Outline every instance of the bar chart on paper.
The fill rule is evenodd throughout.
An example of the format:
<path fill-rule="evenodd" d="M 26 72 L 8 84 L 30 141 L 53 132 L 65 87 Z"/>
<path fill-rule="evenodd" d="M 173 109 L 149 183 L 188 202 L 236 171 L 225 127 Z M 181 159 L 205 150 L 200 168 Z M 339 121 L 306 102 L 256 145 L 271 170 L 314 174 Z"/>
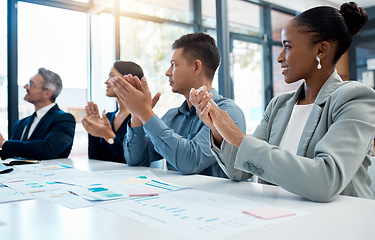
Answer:
<path fill-rule="evenodd" d="M 125 203 L 120 204 L 116 203 L 102 206 L 104 208 L 122 215 L 164 230 L 183 238 L 194 239 L 225 239 L 250 230 L 259 228 L 268 224 L 275 223 L 272 221 L 267 221 L 242 213 L 242 209 L 257 208 L 265 205 L 259 202 L 248 201 L 236 198 L 215 194 L 203 192 L 191 189 L 186 190 L 168 193 L 159 196 L 147 197 L 131 198 Z"/>
<path fill-rule="evenodd" d="M 0 184 L 2 183 L 3 187 L 0 186 L 0 202 L 13 201 L 34 198 L 41 198 L 72 209 L 86 207 L 100 204 L 105 201 L 120 200 L 130 197 L 130 193 L 135 196 L 154 195 L 185 189 L 185 187 L 173 185 L 162 181 L 149 170 L 133 171 L 126 171 L 120 170 L 97 172 L 94 173 L 90 172 L 77 170 L 69 166 L 62 164 L 61 163 L 42 163 L 31 165 L 24 165 L 17 167 L 12 173 L 0 176 Z"/>
<path fill-rule="evenodd" d="M 20 192 L 10 188 L 5 185 L 1 184 L 0 185 L 0 203 L 7 202 L 11 202 L 11 201 L 32 199 L 35 198 L 35 197 L 29 194 Z"/>

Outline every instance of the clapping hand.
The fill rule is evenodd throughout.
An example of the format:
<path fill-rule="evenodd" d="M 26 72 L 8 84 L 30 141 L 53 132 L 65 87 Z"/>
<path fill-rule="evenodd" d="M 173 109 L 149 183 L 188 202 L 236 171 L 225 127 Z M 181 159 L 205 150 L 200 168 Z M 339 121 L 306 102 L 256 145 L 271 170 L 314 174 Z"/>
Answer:
<path fill-rule="evenodd" d="M 98 123 L 98 124 L 103 123 L 102 119 L 100 117 L 97 105 L 93 102 L 88 102 L 87 106 L 85 108 L 85 114 L 86 112 L 85 118 L 86 118 L 93 122 Z"/>
<path fill-rule="evenodd" d="M 5 139 L 4 138 L 2 134 L 0 132 L 0 149 L 2 147 Z"/>
<path fill-rule="evenodd" d="M 113 79 L 112 83 L 114 86 L 114 90 L 117 95 L 119 100 L 128 108 L 132 115 L 131 126 L 134 127 L 134 122 L 137 122 L 136 126 L 141 125 L 148 121 L 148 119 L 155 115 L 152 109 L 160 98 L 160 93 L 158 93 L 151 99 L 151 93 L 148 86 L 146 78 L 144 76 L 141 80 L 137 77 L 130 74 L 128 75 L 124 75 L 124 78 L 116 77 Z"/>
<path fill-rule="evenodd" d="M 203 86 L 198 89 L 191 89 L 189 97 L 189 101 L 195 106 L 197 114 L 200 118 L 212 131 L 214 139 L 216 145 L 219 146 L 224 138 L 229 143 L 238 147 L 245 135 L 237 126 L 226 111 L 224 111 L 218 107 L 218 106 L 212 99 L 212 94 L 207 92 L 207 87 Z"/>
<path fill-rule="evenodd" d="M 85 108 L 86 112 L 86 116 L 83 118 L 82 123 L 83 126 L 90 135 L 97 137 L 101 137 L 107 140 L 110 138 L 114 138 L 115 134 L 112 129 L 111 126 L 110 122 L 106 116 L 105 111 L 105 109 L 102 113 L 102 117 L 100 117 L 97 105 L 93 102 L 89 102 L 87 106 Z"/>

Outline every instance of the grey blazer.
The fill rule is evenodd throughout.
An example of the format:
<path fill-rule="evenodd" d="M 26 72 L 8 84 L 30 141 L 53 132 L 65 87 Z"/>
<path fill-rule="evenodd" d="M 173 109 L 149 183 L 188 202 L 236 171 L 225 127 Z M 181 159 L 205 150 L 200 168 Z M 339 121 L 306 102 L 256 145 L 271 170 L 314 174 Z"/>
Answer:
<path fill-rule="evenodd" d="M 291 153 L 278 147 L 290 117 L 293 108 L 304 89 L 303 83 L 296 92 L 283 94 L 271 100 L 265 112 L 262 120 L 252 136 L 248 135 L 243 139 L 238 149 L 224 141 L 220 149 L 211 143 L 211 147 L 219 164 L 230 178 L 237 181 L 248 179 L 253 174 L 268 182 L 279 185 L 285 189 L 314 201 L 327 202 L 339 194 L 368 198 L 373 198 L 370 188 L 371 182 L 367 169 L 371 162 L 370 158 L 375 134 L 375 91 L 359 82 L 343 81 L 335 70 L 322 87 L 314 103 L 313 109 L 308 118 L 298 146 L 297 155 Z"/>

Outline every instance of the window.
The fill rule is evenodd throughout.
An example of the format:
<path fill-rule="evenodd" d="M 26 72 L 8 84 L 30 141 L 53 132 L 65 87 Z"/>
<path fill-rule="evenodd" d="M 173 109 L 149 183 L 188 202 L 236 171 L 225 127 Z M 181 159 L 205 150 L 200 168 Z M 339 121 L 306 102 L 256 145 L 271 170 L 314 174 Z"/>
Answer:
<path fill-rule="evenodd" d="M 201 1 L 202 5 L 201 12 L 202 10 L 202 22 L 203 26 L 208 28 L 215 29 L 216 29 L 216 1 L 214 0 L 203 0 L 205 1 Z"/>
<path fill-rule="evenodd" d="M 162 115 L 171 108 L 180 106 L 185 98 L 181 95 L 173 93 L 170 88 L 168 78 L 165 74 L 170 66 L 170 61 L 172 53 L 172 45 L 175 40 L 185 34 L 193 32 L 193 29 L 165 23 L 165 24 L 125 17 L 120 17 L 120 44 L 121 60 L 128 61 L 132 61 L 140 65 L 144 71 L 145 76 L 147 77 L 151 92 L 154 94 L 161 91 L 162 95 L 159 101 L 155 107 L 155 112 L 160 116 Z"/>
<path fill-rule="evenodd" d="M 55 72 L 60 75 L 63 83 L 63 89 L 56 101 L 63 110 L 70 112 L 75 116 L 77 121 L 76 130 L 73 147 L 71 155 L 87 155 L 87 134 L 80 122 L 80 118 L 84 113 L 83 108 L 86 104 L 87 98 L 88 67 L 87 62 L 87 31 L 86 14 L 84 13 L 38 5 L 21 2 L 18 2 L 18 74 L 19 96 L 19 118 L 25 117 L 31 114 L 34 110 L 33 105 L 28 103 L 23 100 L 25 93 L 24 85 L 28 82 L 31 77 L 37 73 L 38 68 L 44 67 Z"/>
<path fill-rule="evenodd" d="M 236 103 L 243 111 L 246 119 L 247 133 L 253 133 L 262 118 L 264 109 L 263 83 L 262 64 L 262 49 L 261 45 L 249 42 L 237 40 L 233 40 L 233 72 L 234 94 L 234 99 Z"/>
<path fill-rule="evenodd" d="M 8 137 L 8 98 L 7 69 L 7 0 L 0 0 L 0 120 L 1 118 L 0 125 L 0 132 L 3 136 L 6 140 Z"/>
<path fill-rule="evenodd" d="M 172 1 L 168 0 L 160 0 L 156 1 L 152 0 L 122 0 L 120 3 L 120 9 L 124 11 L 133 12 L 140 14 L 158 18 L 162 19 L 166 19 L 178 22 L 188 23 L 192 23 L 193 19 L 192 14 L 190 8 L 191 8 L 191 4 L 189 0 L 176 0 Z"/>
<path fill-rule="evenodd" d="M 356 56 L 356 66 L 357 80 L 361 82 L 374 88 L 375 86 L 374 78 L 375 72 L 375 41 L 373 40 L 368 40 L 357 44 L 355 48 Z"/>
<path fill-rule="evenodd" d="M 106 97 L 106 87 L 105 82 L 108 78 L 109 73 L 115 60 L 115 39 L 113 19 L 113 14 L 102 13 L 91 16 L 91 55 L 92 63 L 91 88 L 91 100 L 97 104 L 100 112 L 104 111 L 109 112 L 116 110 L 116 100 L 113 98 Z"/>
<path fill-rule="evenodd" d="M 193 32 L 194 16 L 192 9 L 193 0 L 160 1 L 148 0 L 122 0 L 116 1 L 94 0 L 70 0 L 51 5 L 65 7 L 75 6 L 87 13 L 33 4 L 31 2 L 49 4 L 49 1 L 18 1 L 18 51 L 19 117 L 22 118 L 31 114 L 34 110 L 32 105 L 23 101 L 25 91 L 22 87 L 36 72 L 42 66 L 56 72 L 62 77 L 64 89 L 57 100 L 63 110 L 73 113 L 77 120 L 77 129 L 72 154 L 87 154 L 87 134 L 80 123 L 80 119 L 84 114 L 84 108 L 87 100 L 94 100 L 101 110 L 113 111 L 116 107 L 115 100 L 105 96 L 105 83 L 110 69 L 116 58 L 116 48 L 120 47 L 120 60 L 136 62 L 143 68 L 153 94 L 160 91 L 163 95 L 154 110 L 157 114 L 162 115 L 172 107 L 178 107 L 185 97 L 172 93 L 165 73 L 169 67 L 172 50 L 171 45 L 176 39 L 185 34 Z M 266 18 L 262 19 L 262 7 L 268 3 L 240 0 L 229 0 L 228 5 L 229 28 L 232 53 L 230 59 L 234 98 L 244 111 L 247 119 L 248 132 L 253 132 L 256 121 L 260 120 L 265 104 L 264 76 L 272 78 L 263 72 L 273 64 L 273 94 L 278 95 L 283 92 L 296 89 L 301 83 L 296 83 L 288 85 L 284 83 L 277 57 L 281 50 L 281 30 L 285 23 L 293 17 L 293 12 L 271 5 L 271 23 Z M 6 1 L 0 0 L 0 18 L 5 20 L 0 22 L 0 60 L 6 60 L 0 62 L 0 117 L 7 120 L 7 79 L 6 50 Z M 203 30 L 216 39 L 216 0 L 201 0 L 201 5 Z M 114 3 L 119 3 L 120 46 L 115 46 L 115 20 L 111 8 Z M 271 31 L 263 27 L 271 25 L 273 49 L 268 49 L 269 44 L 265 44 L 263 33 Z M 5 121 L 1 121 L 0 131 L 5 132 L 7 128 Z M 218 83 L 216 74 L 213 85 L 217 90 Z M 90 38 L 88 38 L 88 19 L 90 19 Z M 266 97 L 270 99 L 271 95 L 267 92 Z"/>
<path fill-rule="evenodd" d="M 218 79 L 218 72 L 219 66 L 215 73 L 212 84 L 212 87 L 216 89 L 219 93 L 219 88 L 218 84 L 219 86 Z M 215 39 L 215 42 L 217 46 L 217 38 L 216 31 L 212 30 L 207 30 L 205 33 L 209 35 L 213 38 Z"/>
<path fill-rule="evenodd" d="M 228 2 L 228 10 L 229 26 L 230 32 L 237 33 L 254 36 L 260 36 L 260 11 L 261 7 L 258 5 L 250 3 L 245 1 L 239 0 L 232 0 Z"/>
<path fill-rule="evenodd" d="M 287 22 L 291 20 L 294 16 L 289 14 L 283 13 L 275 10 L 271 10 L 271 19 L 272 35 L 273 41 L 280 42 L 281 42 L 281 33 L 284 26 Z"/>

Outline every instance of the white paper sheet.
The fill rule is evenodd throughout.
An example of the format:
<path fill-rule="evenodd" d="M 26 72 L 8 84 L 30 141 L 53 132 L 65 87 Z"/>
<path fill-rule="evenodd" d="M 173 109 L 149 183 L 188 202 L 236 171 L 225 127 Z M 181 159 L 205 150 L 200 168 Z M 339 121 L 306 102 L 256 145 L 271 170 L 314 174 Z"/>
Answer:
<path fill-rule="evenodd" d="M 4 177 L 0 178 L 0 182 L 16 190 L 21 193 L 31 194 L 36 197 L 41 198 L 72 209 L 86 207 L 104 203 L 104 201 L 121 200 L 129 197 L 129 191 L 133 189 L 156 189 L 160 193 L 183 189 L 183 187 L 170 184 L 162 181 L 149 170 L 123 171 L 125 170 L 112 171 L 94 172 L 80 171 L 59 163 L 43 163 L 43 164 L 25 165 L 15 168 L 14 172 L 8 174 Z"/>
<path fill-rule="evenodd" d="M 199 240 L 214 239 L 229 239 L 243 232 L 260 228 L 266 225 L 288 220 L 308 213 L 292 210 L 296 215 L 273 220 L 265 220 L 246 214 L 242 213 L 242 210 L 267 206 L 263 203 L 252 201 L 190 189 L 187 190 L 172 192 L 158 196 L 132 198 L 123 202 L 112 203 L 99 206 L 120 215 L 121 215 L 163 230 L 182 238 Z"/>
<path fill-rule="evenodd" d="M 2 184 L 0 184 L 0 203 L 1 203 L 24 200 L 35 199 L 35 198 L 33 195 L 25 193 L 20 192 L 6 186 Z"/>

